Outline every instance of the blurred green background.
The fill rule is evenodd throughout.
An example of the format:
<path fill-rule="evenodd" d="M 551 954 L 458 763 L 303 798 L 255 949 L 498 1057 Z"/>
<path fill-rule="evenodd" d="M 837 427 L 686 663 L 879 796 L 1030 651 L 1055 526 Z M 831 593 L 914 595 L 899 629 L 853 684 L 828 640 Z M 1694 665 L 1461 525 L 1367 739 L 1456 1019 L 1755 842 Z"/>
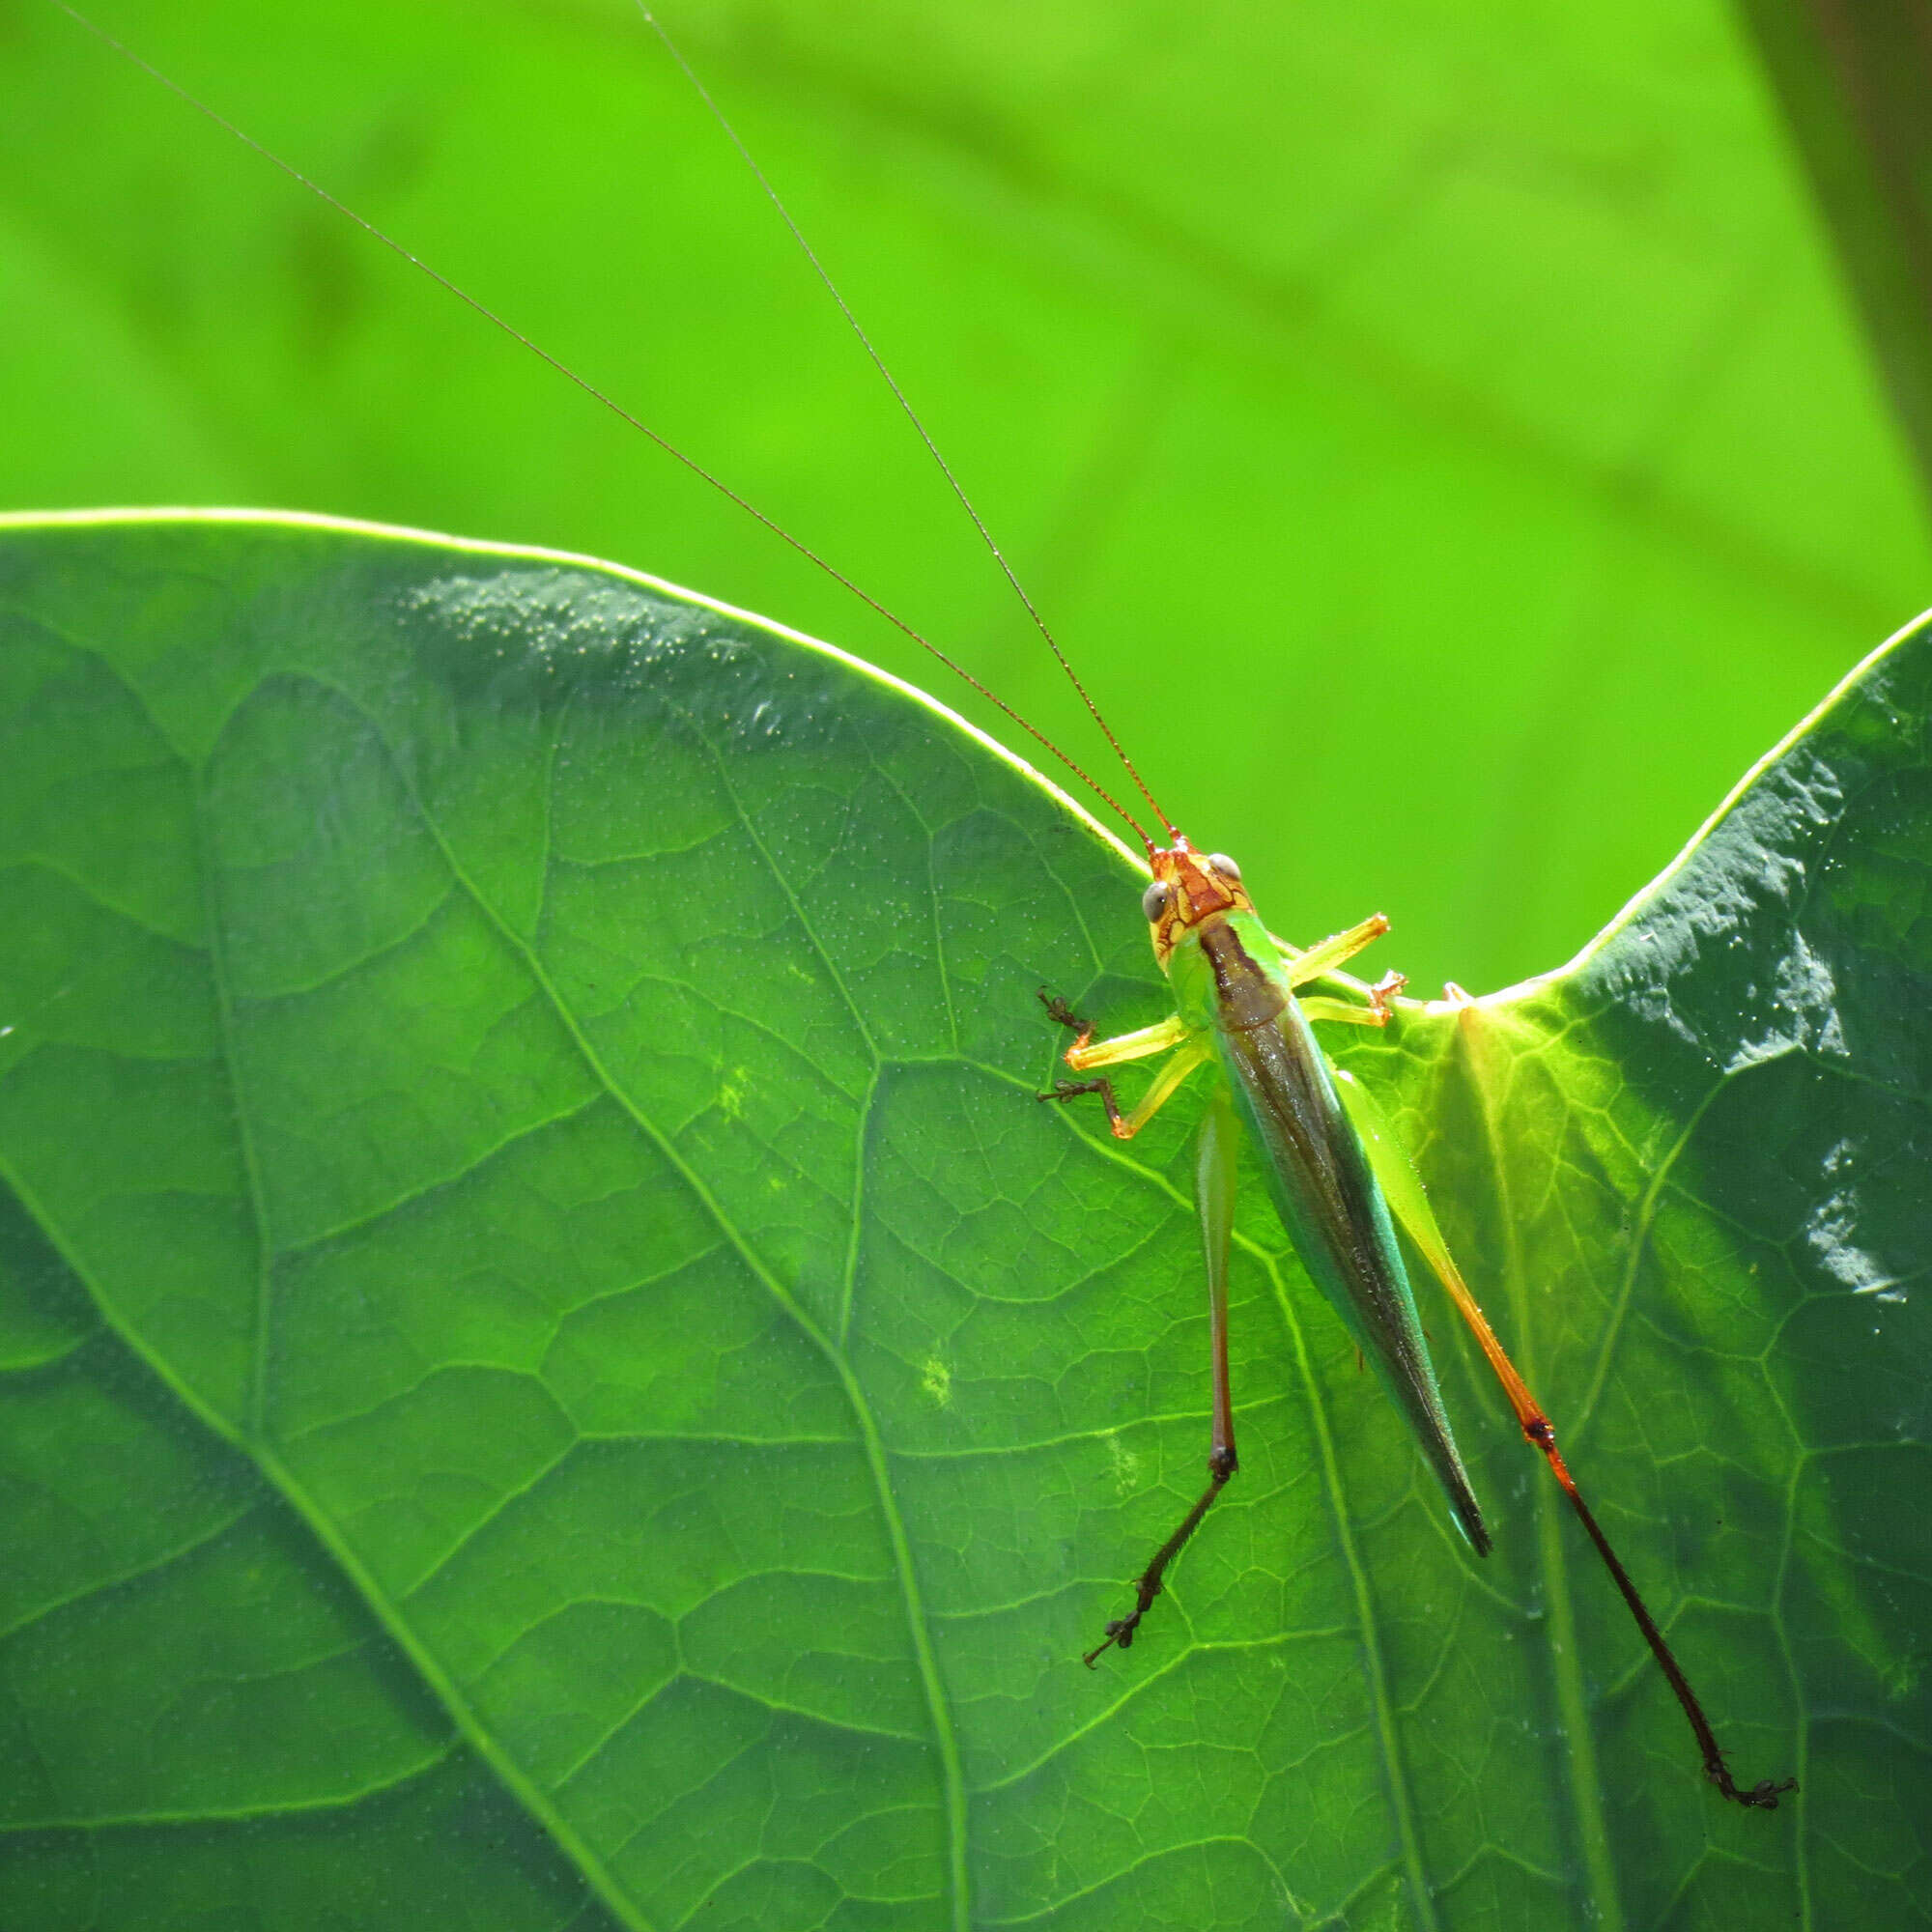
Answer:
<path fill-rule="evenodd" d="M 1615 6 L 1163 5 L 673 0 L 666 16 L 786 195 L 1183 828 L 1240 856 L 1274 924 L 1309 937 L 1381 907 L 1398 923 L 1382 963 L 1485 989 L 1560 962 L 1669 858 L 1743 769 L 1879 639 L 1932 601 L 1925 497 L 1874 360 L 1861 323 L 1805 174 L 1823 165 L 1839 232 L 1859 204 L 1856 128 L 1834 148 L 1803 127 L 1808 60 L 1800 14 L 1683 0 Z M 39 0 L 6 0 L 0 32 L 0 506 L 218 502 L 315 509 L 605 554 L 833 639 L 995 724 L 882 624 L 648 445 Z M 100 4 L 99 20 L 627 402 L 1091 757 L 1093 742 L 936 475 L 740 164 L 632 10 L 614 0 Z"/>

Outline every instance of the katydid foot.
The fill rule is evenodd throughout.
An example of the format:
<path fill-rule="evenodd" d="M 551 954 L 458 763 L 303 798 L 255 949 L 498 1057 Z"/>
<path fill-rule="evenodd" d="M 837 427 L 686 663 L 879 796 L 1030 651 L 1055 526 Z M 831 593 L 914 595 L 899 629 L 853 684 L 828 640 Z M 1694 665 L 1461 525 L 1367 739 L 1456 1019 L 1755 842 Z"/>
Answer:
<path fill-rule="evenodd" d="M 1113 1131 L 1121 1138 L 1126 1122 L 1120 1108 L 1110 1079 L 1096 1078 L 1083 1082 L 1056 1081 L 1051 1092 L 1036 1094 L 1037 1100 L 1065 1102 L 1091 1094 L 1101 1094 Z M 1094 1024 L 1073 1012 L 1065 1001 L 1041 987 L 1036 994 L 1053 1021 L 1076 1033 L 1077 1037 L 1069 1052 L 1078 1050 L 1091 1042 L 1094 1030 Z"/>
<path fill-rule="evenodd" d="M 1036 1094 L 1037 1100 L 1065 1102 L 1092 1094 L 1098 1094 L 1102 1098 L 1115 1138 L 1131 1138 L 1132 1129 L 1119 1106 L 1111 1081 L 1102 1076 L 1080 1082 L 1058 1080 L 1051 1091 Z"/>
<path fill-rule="evenodd" d="M 1391 1013 L 1390 1003 L 1406 985 L 1408 977 L 1393 969 L 1369 989 L 1369 1002 L 1371 1009 L 1380 1016 L 1384 1024 Z"/>
<path fill-rule="evenodd" d="M 1083 1662 L 1091 1669 L 1108 1647 L 1130 1648 L 1142 1619 L 1162 1592 L 1165 1571 L 1179 1552 L 1238 1465 L 1233 1447 L 1216 1448 L 1209 1457 L 1210 1483 L 1175 1532 L 1161 1548 L 1136 1583 L 1136 1605 L 1126 1617 L 1108 1621 L 1101 1643 L 1083 1656 Z"/>
<path fill-rule="evenodd" d="M 1066 1002 L 1057 995 L 1050 995 L 1045 988 L 1037 988 L 1037 995 L 1051 1019 L 1074 1032 L 1078 1037 L 1074 1044 L 1076 1049 L 1087 1044 L 1092 1038 L 1095 1029 L 1094 1023 L 1074 1013 Z"/>

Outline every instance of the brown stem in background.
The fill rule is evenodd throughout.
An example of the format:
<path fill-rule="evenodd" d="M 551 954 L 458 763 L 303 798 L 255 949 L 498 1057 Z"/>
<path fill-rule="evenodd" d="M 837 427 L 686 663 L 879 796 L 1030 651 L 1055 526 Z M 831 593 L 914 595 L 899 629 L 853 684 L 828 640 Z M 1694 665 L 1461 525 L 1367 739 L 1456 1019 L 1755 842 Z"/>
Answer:
<path fill-rule="evenodd" d="M 1923 0 L 1738 0 L 1798 149 L 1869 335 L 1889 397 L 1928 491 L 1932 495 L 1932 11 Z"/>

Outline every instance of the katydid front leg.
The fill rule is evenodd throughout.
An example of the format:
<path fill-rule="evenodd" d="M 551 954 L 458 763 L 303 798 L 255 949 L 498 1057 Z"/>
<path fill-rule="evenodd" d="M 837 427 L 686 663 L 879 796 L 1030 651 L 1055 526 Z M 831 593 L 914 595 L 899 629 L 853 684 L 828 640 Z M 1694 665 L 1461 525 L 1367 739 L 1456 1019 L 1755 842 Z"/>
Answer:
<path fill-rule="evenodd" d="M 1275 938 L 1275 943 L 1284 954 L 1291 983 L 1296 986 L 1334 971 L 1390 930 L 1388 916 L 1378 913 L 1308 948 L 1299 948 Z"/>
<path fill-rule="evenodd" d="M 1389 930 L 1390 923 L 1385 915 L 1378 914 L 1308 949 L 1293 949 L 1277 940 L 1288 955 L 1288 977 L 1305 1015 L 1309 1018 L 1380 1027 L 1390 1018 L 1390 1001 L 1406 983 L 1406 977 L 1393 970 L 1369 988 L 1367 1004 L 1361 1005 L 1325 996 L 1301 994 L 1298 988 L 1337 969 Z"/>
<path fill-rule="evenodd" d="M 1093 1042 L 1094 1025 L 1071 1011 L 1065 1001 L 1040 990 L 1038 996 L 1052 1019 L 1078 1035 L 1064 1059 L 1077 1071 L 1148 1058 L 1178 1048 L 1130 1115 L 1121 1112 L 1111 1081 L 1103 1077 L 1081 1082 L 1058 1081 L 1050 1092 L 1036 1095 L 1038 1100 L 1066 1101 L 1094 1092 L 1102 1097 L 1115 1137 L 1129 1140 L 1154 1116 L 1191 1072 L 1208 1058 L 1211 1048 L 1206 1035 L 1194 1035 L 1178 1014 L 1150 1027 L 1096 1043 Z"/>

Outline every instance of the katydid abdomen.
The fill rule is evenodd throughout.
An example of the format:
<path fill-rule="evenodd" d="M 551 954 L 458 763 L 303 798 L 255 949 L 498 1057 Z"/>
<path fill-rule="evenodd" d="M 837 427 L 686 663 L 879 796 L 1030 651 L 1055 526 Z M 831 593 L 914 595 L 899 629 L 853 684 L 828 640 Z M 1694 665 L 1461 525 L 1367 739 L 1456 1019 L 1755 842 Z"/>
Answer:
<path fill-rule="evenodd" d="M 1388 1206 L 1287 979 L 1284 964 L 1261 922 L 1252 914 L 1233 914 L 1184 935 L 1168 965 L 1172 980 L 1201 969 L 1212 977 L 1214 1050 L 1256 1148 L 1276 1210 L 1308 1274 L 1337 1311 L 1406 1421 L 1448 1497 L 1456 1521 L 1479 1553 L 1488 1553 L 1491 1540 L 1447 1419 Z"/>

